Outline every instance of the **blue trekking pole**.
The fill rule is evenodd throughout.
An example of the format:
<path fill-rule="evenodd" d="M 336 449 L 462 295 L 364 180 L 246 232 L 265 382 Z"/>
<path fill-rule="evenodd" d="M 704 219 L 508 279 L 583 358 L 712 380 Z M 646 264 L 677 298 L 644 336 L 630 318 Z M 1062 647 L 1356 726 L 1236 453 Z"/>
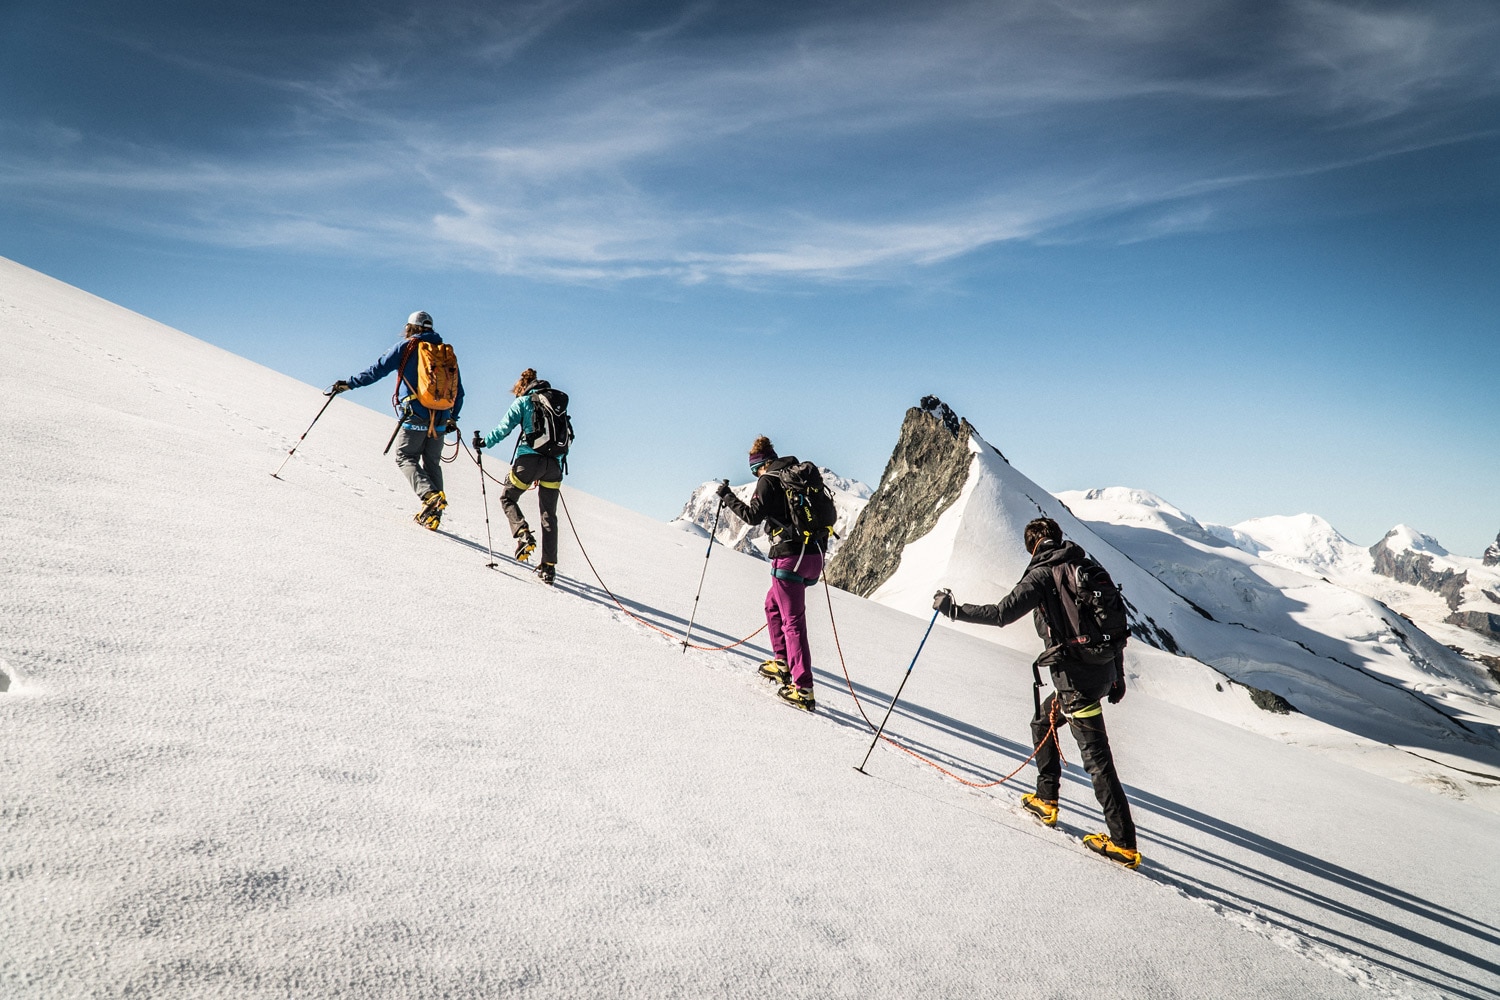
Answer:
<path fill-rule="evenodd" d="M 684 655 L 687 652 L 690 638 L 706 573 L 707 567 L 724 503 L 722 496 L 716 511 L 713 527 L 709 533 L 708 542 L 703 569 L 700 575 L 700 581 L 694 602 L 687 631 L 681 643 Z M 727 486 L 727 479 L 722 482 Z"/>
<path fill-rule="evenodd" d="M 920 654 L 940 612 L 935 610 L 932 618 L 914 656 L 880 725 L 862 763 L 854 769 L 866 775 L 863 767 L 868 761 L 869 757 L 882 735 L 885 726 Z"/>

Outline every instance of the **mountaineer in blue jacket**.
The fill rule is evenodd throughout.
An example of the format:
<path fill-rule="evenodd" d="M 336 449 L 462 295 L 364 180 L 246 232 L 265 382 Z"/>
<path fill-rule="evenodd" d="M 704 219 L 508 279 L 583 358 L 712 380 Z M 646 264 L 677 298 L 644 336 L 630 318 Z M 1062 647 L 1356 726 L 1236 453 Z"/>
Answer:
<path fill-rule="evenodd" d="M 392 401 L 401 419 L 393 441 L 400 437 L 396 449 L 396 463 L 423 504 L 415 519 L 426 527 L 435 530 L 447 505 L 443 487 L 441 457 L 446 433 L 456 430 L 464 394 L 455 364 L 453 371 L 453 406 L 433 412 L 416 397 L 419 383 L 417 344 L 422 343 L 442 345 L 443 338 L 434 331 L 432 317 L 426 311 L 417 311 L 409 316 L 402 339 L 365 371 L 334 383 L 329 392 L 335 394 L 374 383 L 400 369 Z"/>
<path fill-rule="evenodd" d="M 564 471 L 563 462 L 572 437 L 571 422 L 566 412 L 567 395 L 551 387 L 547 381 L 538 379 L 535 370 L 527 368 L 512 388 L 515 399 L 497 427 L 482 437 L 475 431 L 475 446 L 490 450 L 519 428 L 521 433 L 501 503 L 516 542 L 515 557 L 524 563 L 536 548 L 536 541 L 518 505 L 519 498 L 533 486 L 538 487 L 542 553 L 537 575 L 542 583 L 552 584 L 555 578 L 558 546 L 556 512 Z"/>

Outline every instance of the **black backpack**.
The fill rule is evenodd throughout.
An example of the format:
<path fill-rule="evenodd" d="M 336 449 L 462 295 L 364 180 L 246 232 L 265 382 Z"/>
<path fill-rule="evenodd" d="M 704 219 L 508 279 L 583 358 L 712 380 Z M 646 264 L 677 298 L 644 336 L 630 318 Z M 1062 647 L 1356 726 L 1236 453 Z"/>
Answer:
<path fill-rule="evenodd" d="M 803 546 L 823 550 L 837 520 L 837 511 L 832 495 L 824 484 L 818 467 L 811 462 L 803 461 L 783 469 L 770 472 L 781 482 L 785 492 L 791 523 L 784 527 L 782 537 L 799 543 Z"/>
<path fill-rule="evenodd" d="M 526 445 L 537 453 L 548 457 L 565 458 L 574 437 L 574 432 L 571 420 L 567 412 L 569 397 L 565 392 L 553 388 L 545 382 L 539 382 L 537 387 L 530 392 L 533 404 L 531 429 L 525 436 Z"/>
<path fill-rule="evenodd" d="M 1066 641 L 1076 655 L 1086 662 L 1109 663 L 1128 640 L 1129 624 L 1123 596 L 1105 568 L 1092 558 L 1086 556 L 1082 562 L 1057 565 L 1052 568 L 1066 622 L 1060 624 L 1072 633 Z"/>

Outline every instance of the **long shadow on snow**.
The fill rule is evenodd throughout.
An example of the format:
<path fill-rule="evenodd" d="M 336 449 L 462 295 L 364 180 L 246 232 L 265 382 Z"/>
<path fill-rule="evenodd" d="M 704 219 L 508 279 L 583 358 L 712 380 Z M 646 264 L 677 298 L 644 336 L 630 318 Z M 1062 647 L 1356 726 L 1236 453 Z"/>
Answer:
<path fill-rule="evenodd" d="M 1128 785 L 1134 810 L 1176 821 L 1337 888 L 1368 896 L 1372 905 L 1383 905 L 1469 936 L 1486 945 L 1500 947 L 1500 930 L 1473 918 L 1143 790 Z M 1143 874 L 1181 892 L 1332 949 L 1355 954 L 1371 965 L 1471 1000 L 1500 997 L 1500 989 L 1296 914 L 1288 909 L 1221 886 L 1204 877 L 1170 869 L 1153 857 Z M 1173 849 L 1194 860 L 1280 894 L 1406 942 L 1409 946 L 1500 978 L 1500 964 L 1380 915 L 1315 891 L 1304 880 L 1294 881 L 1229 859 L 1174 837 L 1143 829 L 1141 840 Z M 939 733 L 1004 756 L 1016 764 L 1031 755 L 1031 744 L 1016 742 L 908 700 L 897 705 L 891 716 L 935 728 Z M 687 629 L 685 618 L 560 575 L 559 589 L 614 611 L 617 602 L 661 628 Z M 906 746 L 954 770 L 964 770 L 981 782 L 998 780 L 1002 771 L 967 761 L 930 742 L 887 729 Z M 826 686 L 846 692 L 851 685 L 860 703 L 883 714 L 891 694 L 819 668 L 814 672 Z M 818 716 L 863 733 L 870 732 L 870 720 L 820 705 Z M 1086 804 L 1092 799 L 1092 784 L 1083 769 L 1067 763 L 1064 778 L 1077 786 L 1077 801 Z M 747 644 L 728 652 L 752 661 L 769 651 Z M 694 629 L 732 643 L 740 637 L 695 624 Z M 482 553 L 489 550 L 468 539 L 439 532 Z M 512 569 L 521 567 L 503 555 L 496 560 Z"/>
<path fill-rule="evenodd" d="M 615 611 L 622 606 L 645 621 L 678 637 L 687 631 L 688 619 L 616 594 L 612 598 L 606 590 L 559 573 L 554 585 L 559 590 Z M 533 568 L 499 552 L 493 552 L 498 570 L 506 571 L 506 575 L 517 579 L 532 576 Z M 743 638 L 694 622 L 694 637 L 712 637 L 726 644 L 737 642 Z M 727 651 L 758 662 L 771 654 L 767 648 L 748 644 Z M 488 556 L 491 550 L 475 541 L 439 528 L 437 534 Z"/>
<path fill-rule="evenodd" d="M 1144 829 L 1141 840 L 1169 847 L 1212 869 L 1219 869 L 1283 897 L 1284 906 L 1215 884 L 1207 877 L 1170 869 L 1154 860 L 1143 873 L 1190 896 L 1297 935 L 1331 949 L 1352 953 L 1370 964 L 1458 996 L 1475 999 L 1500 997 L 1500 961 L 1482 956 L 1376 912 L 1374 907 L 1383 906 L 1423 922 L 1467 936 L 1478 946 L 1500 947 L 1500 929 L 1459 912 L 1172 801 L 1132 787 L 1128 791 L 1133 806 L 1214 836 L 1224 842 L 1299 873 L 1296 879 L 1271 874 L 1264 866 L 1252 867 L 1180 839 Z M 1289 910 L 1291 902 L 1300 902 L 1407 943 L 1399 951 L 1368 939 L 1371 935 L 1341 931 Z M 1332 891 L 1353 892 L 1368 899 L 1369 908 L 1333 898 L 1313 888 L 1321 882 Z M 1468 971 L 1468 976 L 1435 964 L 1442 957 Z M 1480 972 L 1496 978 L 1486 983 L 1469 976 Z M 1087 786 L 1087 778 L 1074 774 L 1069 777 Z"/>
<path fill-rule="evenodd" d="M 1154 814 L 1207 833 L 1232 847 L 1259 855 L 1269 863 L 1256 868 L 1151 829 L 1149 820 L 1142 824 L 1141 841 L 1172 849 L 1198 862 L 1266 888 L 1271 903 L 1216 884 L 1209 878 L 1169 868 L 1148 848 L 1148 864 L 1141 873 L 1187 895 L 1287 931 L 1332 950 L 1354 954 L 1372 965 L 1466 998 L 1500 998 L 1500 964 L 1377 912 L 1380 905 L 1474 939 L 1477 945 L 1500 947 L 1500 929 L 1451 909 L 1141 789 L 1127 785 L 1131 803 L 1138 816 Z M 915 703 L 902 701 L 891 716 L 937 730 L 929 739 L 887 725 L 887 733 L 904 745 L 956 773 L 965 772 L 975 782 L 994 782 L 1031 754 L 1030 743 L 1018 743 Z M 1287 908 L 1296 901 L 1408 943 L 1401 952 L 1295 913 Z M 1081 767 L 1070 763 L 1064 766 L 1064 779 L 1072 788 L 1068 797 L 1102 827 L 1102 817 L 1093 803 L 1092 781 Z M 1001 770 L 969 761 L 936 744 L 946 736 L 1007 757 L 1008 765 Z M 855 682 L 868 716 L 879 720 L 891 696 Z M 1368 908 L 1342 901 L 1313 888 L 1321 880 L 1330 891 L 1354 892 L 1368 898 Z M 1488 984 L 1436 965 L 1443 958 L 1475 972 L 1497 976 L 1496 984 Z M 1279 864 L 1306 877 L 1292 878 L 1274 875 L 1265 870 Z M 823 681 L 844 687 L 844 678 L 827 674 Z"/>

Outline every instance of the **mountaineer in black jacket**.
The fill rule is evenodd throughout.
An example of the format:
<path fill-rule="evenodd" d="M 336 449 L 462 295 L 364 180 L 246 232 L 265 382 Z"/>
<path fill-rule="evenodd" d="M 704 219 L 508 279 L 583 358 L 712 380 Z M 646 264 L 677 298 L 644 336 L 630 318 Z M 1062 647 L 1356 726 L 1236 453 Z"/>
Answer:
<path fill-rule="evenodd" d="M 1075 644 L 1068 622 L 1078 620 L 1077 612 L 1068 615 L 1070 596 L 1060 592 L 1054 567 L 1083 563 L 1090 558 L 1078 544 L 1063 540 L 1059 524 L 1048 518 L 1039 518 L 1026 525 L 1024 539 L 1032 560 L 1021 580 L 997 605 L 958 604 L 947 589 L 936 593 L 933 608 L 954 620 L 1002 626 L 1015 622 L 1030 611 L 1046 646 L 1033 669 L 1048 668 L 1055 691 L 1039 703 L 1031 727 L 1038 771 L 1036 793 L 1023 795 L 1022 807 L 1048 825 L 1056 824 L 1061 773 L 1054 723 L 1065 719 L 1078 745 L 1084 768 L 1089 774 L 1109 830 L 1084 837 L 1085 847 L 1134 869 L 1141 860 L 1129 804 L 1115 770 L 1100 703 L 1103 698 L 1116 704 L 1125 694 L 1123 654 L 1118 649 L 1102 663 L 1090 662 Z"/>
<path fill-rule="evenodd" d="M 717 489 L 725 507 L 751 526 L 765 522 L 770 524 L 772 583 L 764 605 L 774 658 L 761 664 L 760 674 L 779 683 L 778 695 L 793 706 L 814 712 L 815 707 L 811 653 L 807 630 L 804 594 L 807 586 L 817 583 L 823 567 L 827 534 L 806 539 L 794 537 L 786 487 L 778 474 L 800 464 L 794 456 L 779 457 L 768 438 L 760 435 L 752 445 L 749 456 L 750 471 L 758 477 L 755 489 L 748 504 L 738 499 L 725 483 Z"/>

